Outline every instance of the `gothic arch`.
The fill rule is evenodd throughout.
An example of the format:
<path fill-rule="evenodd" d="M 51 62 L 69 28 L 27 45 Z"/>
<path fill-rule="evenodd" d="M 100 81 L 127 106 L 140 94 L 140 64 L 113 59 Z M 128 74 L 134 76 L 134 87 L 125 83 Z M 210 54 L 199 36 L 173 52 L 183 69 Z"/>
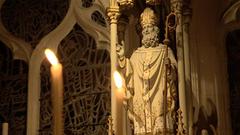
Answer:
<path fill-rule="evenodd" d="M 66 15 L 61 23 L 52 31 L 41 40 L 33 52 L 29 64 L 29 71 L 28 94 L 28 124 L 27 135 L 37 134 L 39 128 L 40 106 L 39 100 L 40 96 L 40 68 L 42 61 L 44 58 L 44 51 L 47 47 L 51 49 L 55 52 L 57 52 L 58 46 L 61 42 L 73 28 L 75 24 L 79 24 L 87 33 L 94 37 L 96 42 L 97 48 L 105 49 L 109 50 L 109 27 L 107 23 L 106 23 L 106 27 L 98 24 L 98 23 L 91 19 L 91 16 L 94 11 L 98 11 L 106 21 L 106 17 L 104 13 L 105 9 L 100 0 L 96 0 L 89 8 L 84 7 L 83 2 L 85 1 L 79 0 L 70 0 L 70 5 Z"/>

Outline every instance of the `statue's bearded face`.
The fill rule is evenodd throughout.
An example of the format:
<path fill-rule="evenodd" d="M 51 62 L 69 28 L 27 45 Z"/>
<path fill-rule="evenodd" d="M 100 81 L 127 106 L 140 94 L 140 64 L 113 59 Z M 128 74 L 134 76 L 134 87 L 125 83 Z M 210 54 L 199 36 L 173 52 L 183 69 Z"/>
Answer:
<path fill-rule="evenodd" d="M 146 48 L 150 47 L 154 47 L 158 45 L 159 44 L 158 41 L 159 43 L 158 36 L 159 30 L 157 26 L 154 26 L 150 25 L 145 27 L 144 26 L 142 33 L 143 37 L 142 38 L 142 45 Z"/>

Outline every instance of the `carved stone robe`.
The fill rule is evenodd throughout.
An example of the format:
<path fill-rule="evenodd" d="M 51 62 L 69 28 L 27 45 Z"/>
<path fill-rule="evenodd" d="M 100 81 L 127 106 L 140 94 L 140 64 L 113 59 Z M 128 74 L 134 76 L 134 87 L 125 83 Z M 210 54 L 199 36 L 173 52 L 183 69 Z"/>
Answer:
<path fill-rule="evenodd" d="M 161 44 L 159 46 L 155 47 L 146 48 L 142 47 L 138 48 L 132 55 L 131 58 L 126 60 L 126 81 L 128 92 L 127 97 L 129 97 L 127 105 L 128 107 L 128 114 L 134 125 L 134 135 L 145 135 L 149 134 L 160 135 L 163 130 L 164 126 L 164 100 L 163 91 L 166 83 L 165 71 L 164 56 L 166 52 L 166 46 Z M 168 70 L 169 72 L 168 77 L 170 81 L 168 81 L 167 101 L 166 118 L 167 116 L 166 125 L 168 134 L 173 134 L 174 117 L 173 119 L 170 110 L 174 108 L 175 104 L 174 100 L 176 99 L 176 82 L 175 84 L 176 76 L 176 61 L 172 52 L 170 48 L 168 48 L 168 57 L 170 58 L 171 64 L 170 68 Z"/>

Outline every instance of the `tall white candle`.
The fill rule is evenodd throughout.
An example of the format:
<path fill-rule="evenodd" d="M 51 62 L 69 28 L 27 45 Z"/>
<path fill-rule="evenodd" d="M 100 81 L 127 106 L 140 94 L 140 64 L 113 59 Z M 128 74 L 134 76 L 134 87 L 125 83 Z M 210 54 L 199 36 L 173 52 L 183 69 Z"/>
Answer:
<path fill-rule="evenodd" d="M 8 123 L 3 123 L 2 126 L 2 135 L 8 135 Z"/>
<path fill-rule="evenodd" d="M 63 109 L 63 83 L 62 70 L 62 66 L 58 61 L 57 57 L 55 55 L 51 50 L 47 49 L 46 48 L 45 53 L 48 59 L 52 65 L 50 71 L 51 69 L 51 92 L 53 111 L 53 135 L 63 135 L 64 133 L 64 128 Z"/>
<path fill-rule="evenodd" d="M 121 76 L 116 70 L 114 73 L 115 86 L 116 84 L 117 88 L 115 91 L 116 96 L 115 109 L 117 109 L 113 112 L 117 113 L 113 116 L 116 116 L 112 119 L 115 119 L 116 123 L 112 123 L 115 124 L 115 128 L 116 126 L 114 133 L 115 131 L 115 135 L 123 135 L 124 131 L 123 133 L 123 115 L 124 111 L 123 106 L 123 100 L 124 94 L 123 81 Z"/>

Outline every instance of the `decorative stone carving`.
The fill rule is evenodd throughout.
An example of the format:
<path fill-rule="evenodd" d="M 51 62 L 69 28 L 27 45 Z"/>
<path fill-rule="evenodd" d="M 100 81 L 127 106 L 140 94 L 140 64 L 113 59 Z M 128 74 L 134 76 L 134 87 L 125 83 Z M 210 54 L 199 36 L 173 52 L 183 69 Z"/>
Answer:
<path fill-rule="evenodd" d="M 118 19 L 120 15 L 119 8 L 117 7 L 111 7 L 107 9 L 107 14 L 109 18 L 110 23 L 112 24 L 116 24 Z"/>
<path fill-rule="evenodd" d="M 125 103 L 128 114 L 129 119 L 133 122 L 134 126 L 134 135 L 141 135 L 149 134 L 158 135 L 164 132 L 169 135 L 174 134 L 175 112 L 175 104 L 177 96 L 176 93 L 176 61 L 171 49 L 166 46 L 168 45 L 160 44 L 158 37 L 159 29 L 157 26 L 157 18 L 153 10 L 147 7 L 142 14 L 140 19 L 142 30 L 142 46 L 137 49 L 132 55 L 129 59 L 124 56 L 124 41 L 122 44 L 118 44 L 117 48 L 117 52 L 119 60 L 120 66 L 124 68 L 125 78 L 127 88 L 126 95 L 125 99 L 126 99 Z M 167 66 L 165 65 L 167 61 Z"/>

